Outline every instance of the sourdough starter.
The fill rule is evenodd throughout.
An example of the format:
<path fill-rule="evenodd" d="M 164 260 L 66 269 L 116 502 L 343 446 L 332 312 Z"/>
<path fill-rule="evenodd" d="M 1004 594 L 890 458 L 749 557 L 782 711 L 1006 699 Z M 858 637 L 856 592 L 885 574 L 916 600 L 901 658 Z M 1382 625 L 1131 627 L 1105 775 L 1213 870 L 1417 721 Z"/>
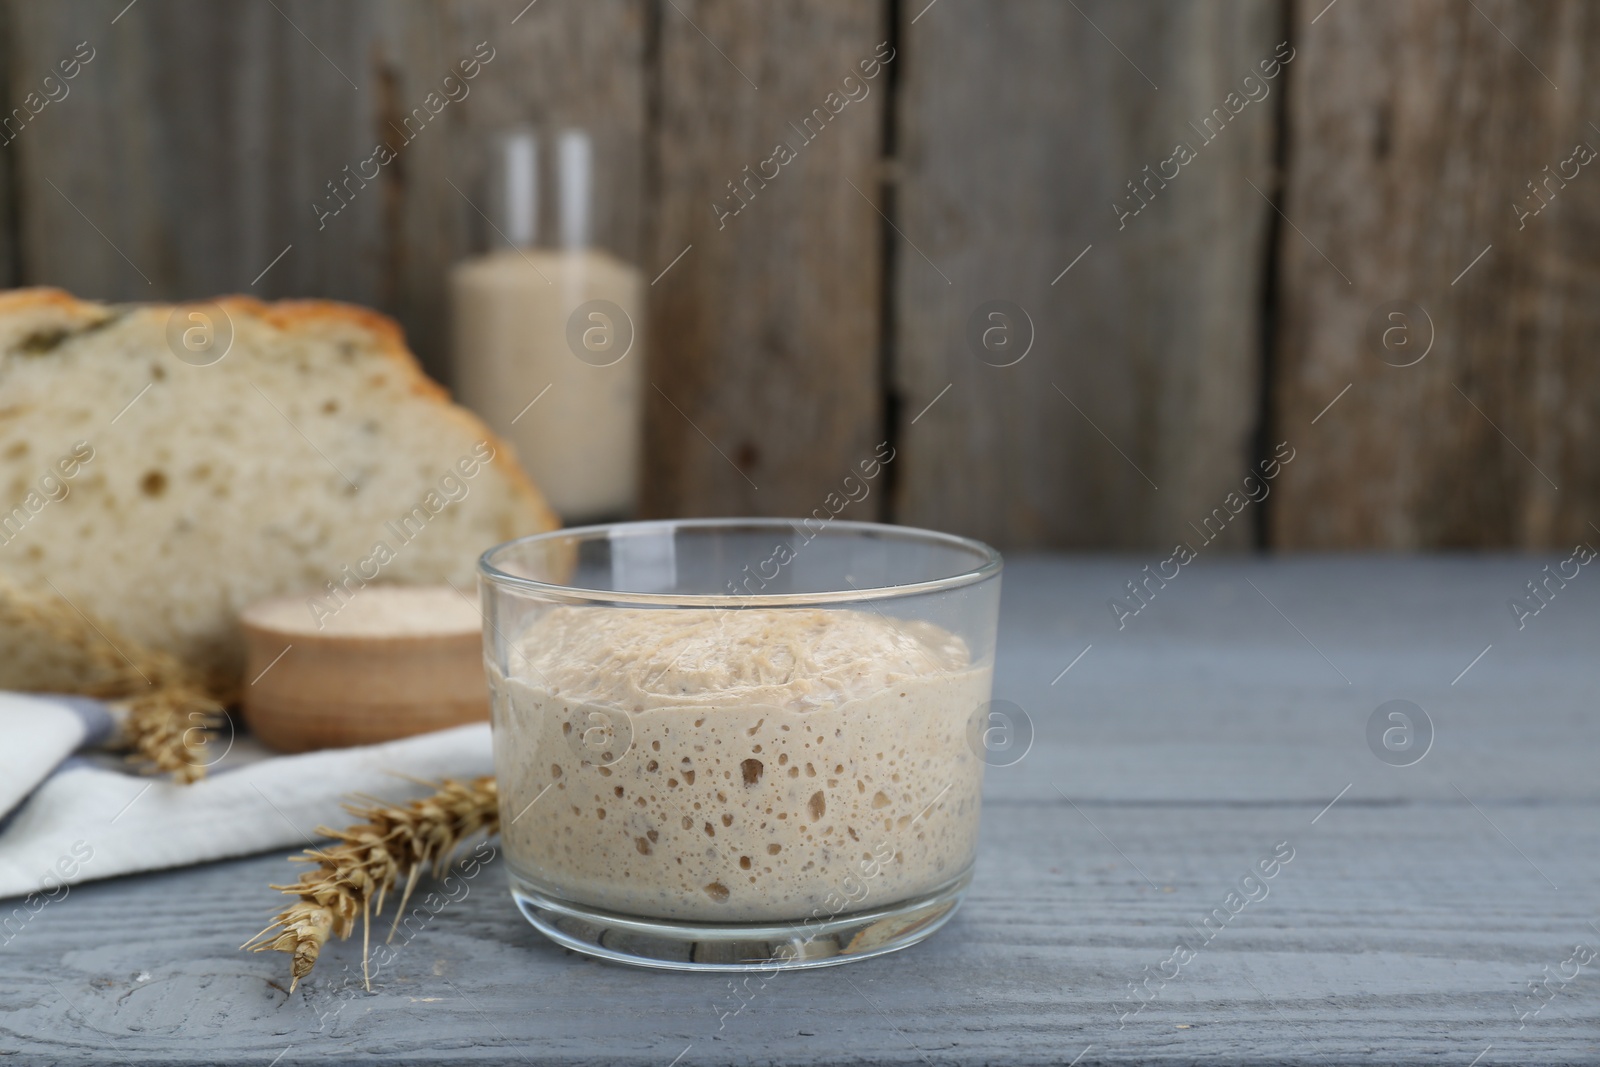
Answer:
<path fill-rule="evenodd" d="M 965 872 L 975 852 L 983 763 L 967 748 L 966 723 L 989 695 L 992 665 L 972 663 L 964 641 L 935 626 L 843 609 L 664 610 L 564 607 L 552 609 L 522 634 L 510 659 L 510 678 L 493 675 L 496 770 L 502 797 L 502 842 L 517 873 L 545 891 L 572 901 L 633 916 L 710 921 L 788 920 L 889 905 L 942 885 Z"/>

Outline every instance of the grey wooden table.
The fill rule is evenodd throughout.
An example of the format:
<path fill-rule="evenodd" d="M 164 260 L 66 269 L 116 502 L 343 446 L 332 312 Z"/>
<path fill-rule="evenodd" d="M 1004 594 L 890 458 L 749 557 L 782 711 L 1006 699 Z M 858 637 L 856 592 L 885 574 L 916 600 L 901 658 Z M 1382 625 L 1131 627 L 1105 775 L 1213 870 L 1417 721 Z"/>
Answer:
<path fill-rule="evenodd" d="M 1146 559 L 1015 560 L 1007 570 L 997 695 L 1029 713 L 1037 741 L 1021 763 L 989 772 L 977 879 L 959 916 L 932 940 L 905 953 L 822 971 L 785 974 L 737 995 L 727 977 L 650 973 L 590 961 L 548 945 L 513 910 L 497 864 L 405 940 L 368 995 L 359 988 L 359 944 L 331 946 L 313 978 L 289 995 L 285 957 L 236 952 L 274 903 L 264 884 L 292 874 L 280 855 L 84 886 L 42 913 L 0 955 L 0 1063 L 64 1062 L 294 1064 L 309 1062 L 735 1064 L 774 1063 L 1386 1063 L 1470 1065 L 1600 1063 L 1600 958 L 1600 861 L 1599 714 L 1600 578 L 1584 571 L 1519 628 L 1508 604 L 1546 559 L 1202 561 L 1187 568 L 1119 631 L 1106 604 Z M 1424 757 L 1368 745 L 1372 712 L 1398 698 L 1423 708 L 1434 735 Z M 1242 880 L 1276 849 L 1293 857 L 1253 883 Z"/>

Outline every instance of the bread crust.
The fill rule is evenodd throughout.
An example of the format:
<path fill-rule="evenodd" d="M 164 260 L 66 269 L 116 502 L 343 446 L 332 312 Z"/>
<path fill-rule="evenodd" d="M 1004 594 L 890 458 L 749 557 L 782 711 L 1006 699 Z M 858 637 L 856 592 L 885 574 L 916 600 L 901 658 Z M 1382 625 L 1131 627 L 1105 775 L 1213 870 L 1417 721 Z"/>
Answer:
<path fill-rule="evenodd" d="M 105 306 L 94 302 L 82 300 L 63 290 L 52 287 L 27 287 L 18 289 L 0 291 L 0 314 L 14 313 L 29 307 L 55 308 L 76 316 L 103 310 Z"/>
<path fill-rule="evenodd" d="M 326 325 L 349 327 L 369 335 L 375 349 L 393 361 L 409 379 L 408 389 L 414 395 L 435 401 L 451 419 L 491 445 L 495 453 L 489 461 L 539 515 L 542 529 L 556 529 L 562 523 L 514 457 L 514 449 L 472 413 L 454 403 L 447 388 L 428 377 L 407 345 L 402 327 L 392 318 L 374 310 L 340 302 L 316 299 L 297 299 L 266 303 L 248 295 L 233 294 L 175 304 L 163 303 L 108 305 L 82 299 L 55 287 L 31 287 L 0 291 L 0 317 L 25 316 L 29 311 L 56 312 L 60 320 L 53 325 L 72 331 L 97 326 L 120 313 L 140 310 L 169 315 L 175 307 L 214 303 L 232 317 L 255 319 L 281 331 L 291 333 Z"/>

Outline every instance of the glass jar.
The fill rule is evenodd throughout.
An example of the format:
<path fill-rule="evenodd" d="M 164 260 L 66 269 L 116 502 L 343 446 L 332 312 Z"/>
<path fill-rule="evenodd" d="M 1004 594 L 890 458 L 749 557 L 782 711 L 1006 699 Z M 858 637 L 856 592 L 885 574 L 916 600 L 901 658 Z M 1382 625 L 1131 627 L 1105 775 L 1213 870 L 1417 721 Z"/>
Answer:
<path fill-rule="evenodd" d="M 458 398 L 514 446 L 520 462 L 565 522 L 625 519 L 634 512 L 639 484 L 645 391 L 644 304 L 648 287 L 632 253 L 637 169 L 630 139 L 605 131 L 570 128 L 540 132 L 520 127 L 500 135 L 490 179 L 492 219 L 487 219 L 488 251 L 455 264 L 450 273 L 453 375 Z"/>
<path fill-rule="evenodd" d="M 498 545 L 480 559 L 502 837 L 514 898 L 528 920 L 556 942 L 591 955 L 653 967 L 732 970 L 833 964 L 903 948 L 930 935 L 952 915 L 970 881 L 976 845 L 1001 572 L 999 553 L 979 542 L 912 528 L 825 520 L 727 519 L 612 524 L 556 531 Z"/>

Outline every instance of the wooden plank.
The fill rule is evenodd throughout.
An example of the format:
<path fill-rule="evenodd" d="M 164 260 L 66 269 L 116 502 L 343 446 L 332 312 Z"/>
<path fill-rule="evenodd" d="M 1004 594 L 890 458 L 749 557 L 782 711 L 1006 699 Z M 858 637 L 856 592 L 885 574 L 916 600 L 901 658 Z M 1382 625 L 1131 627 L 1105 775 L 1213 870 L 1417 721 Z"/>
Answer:
<path fill-rule="evenodd" d="M 845 79 L 887 39 L 884 3 L 834 0 L 803 5 L 750 5 L 731 0 L 677 0 L 660 8 L 659 115 L 656 133 L 655 225 L 649 276 L 665 271 L 653 287 L 645 508 L 656 514 L 812 514 L 883 440 L 879 375 L 881 221 L 863 194 L 874 194 L 889 73 L 858 83 L 867 95 L 832 114 L 828 99 L 845 100 Z M 849 518 L 872 518 L 883 495 L 876 494 L 849 509 Z M 765 165 L 780 142 L 789 146 L 794 159 Z M 747 181 L 745 167 L 757 175 L 736 200 L 728 183 Z"/>
<path fill-rule="evenodd" d="M 370 5 L 319 5 L 250 3 L 224 13 L 211 4 L 156 0 L 126 9 L 101 3 L 15 4 L 17 80 L 31 85 L 84 40 L 95 52 L 64 101 L 41 114 L 17 140 L 24 276 L 29 283 L 60 285 L 92 298 L 138 300 L 198 296 L 233 290 L 267 294 L 311 292 L 370 304 L 376 301 L 375 275 L 362 243 L 374 240 L 378 215 L 371 211 L 365 229 L 349 215 L 338 240 L 313 241 L 311 203 L 369 135 L 358 92 L 346 78 L 365 78 Z M 250 282 L 290 242 L 300 245 L 256 287 Z"/>
<path fill-rule="evenodd" d="M 0 289 L 18 285 L 18 257 L 14 192 L 15 180 L 15 153 L 11 146 L 12 133 L 0 125 Z M 0 46 L 0 119 L 10 116 L 12 107 L 23 104 L 14 90 L 11 77 L 13 66 L 10 48 Z M 16 38 L 9 5 L 0 4 L 0 41 L 10 42 Z"/>
<path fill-rule="evenodd" d="M 1591 771 L 1600 736 L 1587 696 L 1600 682 L 1592 647 L 1600 596 L 1574 587 L 1520 632 L 1505 613 L 1501 594 L 1542 563 L 1523 559 L 1201 561 L 1155 601 L 1135 626 L 1118 632 L 1099 601 L 1130 567 L 1126 559 L 1021 559 L 1009 565 L 995 693 L 1028 707 L 1037 726 L 1035 748 L 1020 764 L 988 773 L 977 878 L 957 919 L 927 943 L 900 955 L 753 984 L 750 1006 L 723 1020 L 739 1001 L 723 977 L 662 975 L 596 963 L 554 949 L 515 913 L 496 863 L 471 880 L 469 892 L 400 938 L 397 961 L 361 991 L 359 943 L 330 944 L 312 977 L 289 997 L 283 956 L 236 951 L 274 907 L 266 884 L 296 873 L 276 856 L 75 887 L 0 948 L 5 1050 L 26 1062 L 212 1063 L 385 1062 L 721 1064 L 1036 1063 L 1272 1063 L 1591 1063 L 1600 1014 L 1588 966 L 1532 1018 L 1528 985 L 1558 971 L 1576 943 L 1600 946 L 1588 887 L 1600 876 L 1600 787 Z M 1152 982 L 1148 1006 L 1131 1016 L 1128 984 L 1159 973 L 1174 948 L 1279 841 L 1295 855 L 1171 980 Z M 1414 767 L 1385 766 L 1367 749 L 1362 728 L 1376 702 L 1403 693 L 1435 711 L 1436 747 Z M 1494 649 L 1454 685 L 1451 681 L 1491 637 Z M 1064 678 L 1058 672 L 1088 641 L 1094 646 Z M 1249 582 L 1295 619 L 1296 634 Z"/>
<path fill-rule="evenodd" d="M 1600 455 L 1592 411 L 1600 374 L 1591 356 L 1600 328 L 1600 310 L 1588 296 L 1596 277 L 1593 218 L 1600 199 L 1594 168 L 1565 164 L 1572 181 L 1552 178 L 1541 213 L 1518 219 L 1541 203 L 1528 185 L 1556 172 L 1580 141 L 1600 149 L 1600 134 L 1591 124 L 1600 101 L 1600 78 L 1586 60 L 1600 45 L 1600 25 L 1591 6 L 1575 0 L 1532 5 L 1483 0 L 1474 6 L 1431 0 L 1402 4 L 1347 0 L 1323 14 L 1316 0 L 1295 3 L 1293 36 L 1302 55 L 1291 68 L 1289 165 L 1284 210 L 1301 232 L 1285 229 L 1279 238 L 1281 311 L 1272 419 L 1280 434 L 1307 441 L 1271 508 L 1271 543 L 1286 548 L 1565 547 L 1592 536 L 1590 504 L 1600 489 Z M 1410 301 L 1426 310 L 1394 325 L 1391 342 L 1410 336 L 1412 356 L 1376 345 L 1368 324 L 1392 301 Z M 1432 351 L 1415 366 L 1393 366 L 1421 354 L 1431 333 Z M 1350 391 L 1312 428 L 1309 423 L 1348 386 Z"/>
<path fill-rule="evenodd" d="M 98 50 L 66 99 L 43 112 L 17 140 L 23 279 L 99 298 L 148 300 L 240 291 L 264 297 L 316 296 L 367 304 L 398 318 L 430 373 L 447 381 L 445 273 L 451 263 L 484 244 L 482 171 L 492 130 L 523 121 L 599 122 L 633 139 L 643 138 L 645 0 L 539 5 L 522 13 L 488 1 L 325 4 L 305 0 L 253 1 L 222 7 L 192 0 L 143 0 L 111 23 L 121 6 L 76 0 L 58 5 L 13 4 L 15 84 L 32 84 L 85 38 Z M 462 94 L 409 134 L 401 127 L 481 41 L 495 52 Z M 381 140 L 396 151 L 375 180 L 361 182 L 359 172 Z M 637 181 L 629 191 L 628 222 L 637 228 Z"/>
<path fill-rule="evenodd" d="M 1281 39 L 1275 3 L 1151 3 L 943 0 L 903 5 L 896 219 L 904 235 L 893 237 L 894 365 L 901 434 L 896 520 L 966 533 L 1007 545 L 1171 547 L 1217 507 L 1248 471 L 1257 421 L 1260 314 L 1268 207 L 1248 182 L 1269 190 L 1280 80 L 1267 82 L 1261 102 L 1246 103 L 1208 143 L 1192 126 L 1225 103 Z M 1012 367 L 981 362 L 967 338 L 975 312 L 991 299 L 1019 305 L 1033 322 L 1034 347 Z M 1171 156 L 1178 141 L 1197 152 L 1136 216 L 1122 220 L 1112 204 L 1139 207 L 1126 185 Z M 1238 548 L 1253 543 L 1253 515 L 1227 524 L 1219 543 Z"/>
<path fill-rule="evenodd" d="M 693 1064 L 1069 1063 L 1182 1063 L 1342 1062 L 1466 1064 L 1492 1044 L 1490 1063 L 1579 1063 L 1591 1060 L 1600 1011 L 1583 975 L 1519 1031 L 1517 1014 L 1533 1005 L 1526 986 L 1568 958 L 1574 943 L 1597 944 L 1582 900 L 1549 891 L 1464 802 L 1428 809 L 1338 808 L 1311 827 L 1314 811 L 1202 806 L 1085 808 L 1125 858 L 1060 799 L 987 809 L 982 853 L 972 894 L 948 928 L 906 953 L 828 970 L 753 979 L 742 999 L 726 976 L 667 976 L 586 961 L 545 942 L 514 910 L 498 863 L 481 869 L 466 898 L 433 914 L 418 904 L 420 932 L 400 938 L 396 960 L 362 991 L 359 941 L 326 948 L 314 976 L 288 995 L 285 957 L 236 951 L 273 904 L 266 884 L 294 873 L 276 856 L 80 888 L 36 916 L 6 950 L 7 1044 L 19 1062 L 87 1062 L 114 1049 L 118 1063 L 239 1064 L 306 1061 L 513 1064 L 627 1063 L 663 1067 L 679 1055 Z M 1596 815 L 1590 805 L 1488 809 L 1488 814 L 1535 854 L 1562 855 L 1573 887 L 1600 874 L 1592 854 L 1576 856 L 1564 831 Z M 1293 859 L 1206 945 L 1193 932 L 1279 841 L 1293 848 Z M 1158 972 L 1180 937 L 1199 944 L 1197 955 L 1169 982 L 1153 981 L 1137 1015 L 1128 986 Z"/>

